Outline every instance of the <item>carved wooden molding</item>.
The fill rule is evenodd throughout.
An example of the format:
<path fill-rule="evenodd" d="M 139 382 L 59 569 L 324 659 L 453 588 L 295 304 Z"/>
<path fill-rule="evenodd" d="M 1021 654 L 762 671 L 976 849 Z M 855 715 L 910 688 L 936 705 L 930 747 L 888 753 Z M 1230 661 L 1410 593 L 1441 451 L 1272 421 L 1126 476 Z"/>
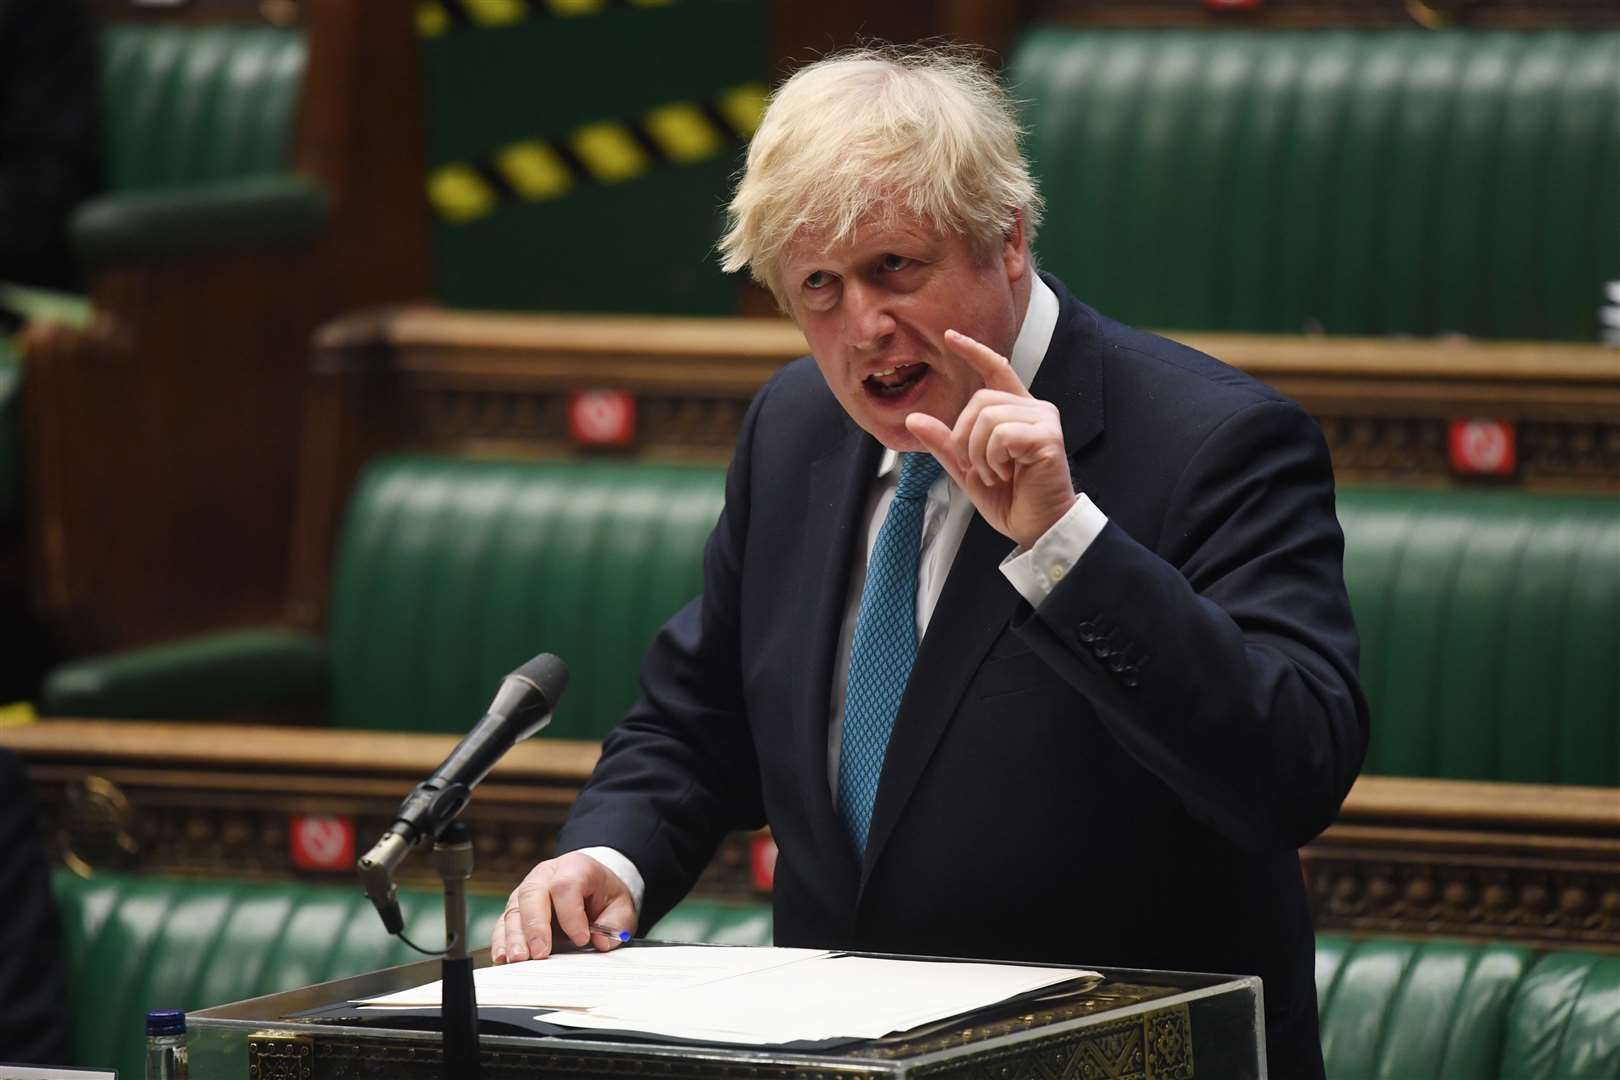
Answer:
<path fill-rule="evenodd" d="M 455 736 L 227 725 L 53 719 L 0 731 L 0 741 L 26 758 L 57 859 L 75 868 L 353 882 L 351 864 L 324 871 L 299 869 L 292 862 L 289 828 L 293 815 L 330 815 L 351 821 L 361 846 L 381 836 L 400 800 L 441 762 L 456 742 Z M 1337 823 L 1303 851 L 1318 930 L 1508 939 L 1531 945 L 1620 952 L 1620 789 L 1472 782 L 1366 776 L 1352 789 Z M 596 743 L 539 739 L 514 747 L 480 787 L 466 814 L 476 845 L 475 889 L 503 894 L 554 847 L 556 833 L 598 756 Z M 738 834 L 723 844 L 700 885 L 703 895 L 761 900 L 751 883 L 747 836 Z M 403 866 L 400 881 L 432 888 L 437 883 L 426 858 L 413 858 Z"/>
<path fill-rule="evenodd" d="M 775 368 L 807 351 L 802 335 L 786 320 L 568 316 L 476 315 L 421 307 L 362 314 L 327 326 L 317 337 L 316 374 L 391 384 L 407 415 L 403 442 L 422 448 L 453 451 L 483 442 L 530 445 L 531 452 L 569 450 L 565 412 L 568 394 L 589 388 L 616 389 L 633 393 L 651 415 L 688 405 L 697 413 L 748 400 Z M 1618 492 L 1620 481 L 1603 463 L 1620 452 L 1620 350 L 1595 345 L 1186 333 L 1175 338 L 1241 368 L 1300 401 L 1323 421 L 1354 467 L 1367 460 L 1366 445 L 1390 459 L 1367 465 L 1446 481 L 1444 424 L 1453 417 L 1486 416 L 1525 425 L 1530 458 L 1522 482 L 1553 485 L 1566 478 L 1579 488 L 1601 473 Z M 653 456 L 701 449 L 728 457 L 734 414 L 721 411 L 710 418 L 641 432 L 639 450 Z"/>
<path fill-rule="evenodd" d="M 1361 777 L 1344 805 L 1337 823 L 1303 851 L 1317 929 L 1508 940 L 1532 945 L 1620 952 L 1620 789 L 1411 779 Z"/>
<path fill-rule="evenodd" d="M 82 873 L 98 870 L 273 879 L 291 876 L 346 884 L 354 882 L 352 859 L 326 870 L 295 866 L 290 832 L 295 816 L 332 817 L 352 825 L 356 845 L 367 847 L 387 828 L 400 801 L 441 762 L 458 741 L 455 736 L 238 725 L 52 720 L 0 731 L 0 743 L 24 756 L 41 803 L 50 847 L 56 860 Z M 507 893 L 535 863 L 549 856 L 574 798 L 600 753 L 597 743 L 540 738 L 514 747 L 483 782 L 464 818 L 471 827 L 475 848 L 474 890 Z M 737 835 L 721 848 L 699 891 L 735 897 L 750 896 L 747 836 Z M 439 879 L 421 853 L 403 864 L 399 882 L 435 889 Z"/>

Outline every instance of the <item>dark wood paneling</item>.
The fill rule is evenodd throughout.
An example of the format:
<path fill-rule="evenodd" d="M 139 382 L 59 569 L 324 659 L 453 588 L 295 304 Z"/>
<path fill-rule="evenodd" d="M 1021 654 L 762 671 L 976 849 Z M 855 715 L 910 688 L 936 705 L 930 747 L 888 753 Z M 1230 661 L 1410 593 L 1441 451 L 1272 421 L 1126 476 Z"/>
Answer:
<path fill-rule="evenodd" d="M 328 815 L 353 825 L 359 853 L 367 849 L 387 828 L 402 799 L 443 761 L 458 740 L 452 736 L 404 733 L 352 732 L 252 725 L 50 720 L 23 727 L 0 728 L 0 743 L 23 755 L 42 807 L 50 848 L 56 860 L 82 873 L 96 870 L 269 879 L 295 877 L 338 884 L 355 883 L 352 864 L 324 871 L 299 868 L 292 862 L 289 830 L 294 815 Z M 476 856 L 473 888 L 505 894 L 534 864 L 554 852 L 556 835 L 600 752 L 596 743 L 539 738 L 512 748 L 481 785 L 464 818 L 473 833 Z M 738 834 L 717 854 L 698 892 L 736 899 L 751 898 L 746 835 Z M 438 879 L 425 852 L 417 852 L 400 868 L 399 882 L 437 888 Z"/>
<path fill-rule="evenodd" d="M 90 282 L 98 317 L 88 331 L 36 326 L 25 339 L 31 501 L 27 517 L 34 600 L 65 654 L 120 648 L 241 623 L 282 620 L 287 612 L 286 586 L 310 340 L 315 327 L 343 311 L 429 295 L 429 264 L 416 48 L 411 4 L 325 0 L 300 9 L 310 51 L 292 155 L 297 169 L 317 179 L 331 206 L 327 227 L 310 246 L 127 263 L 99 269 Z M 174 12 L 192 22 L 242 8 L 209 3 Z"/>

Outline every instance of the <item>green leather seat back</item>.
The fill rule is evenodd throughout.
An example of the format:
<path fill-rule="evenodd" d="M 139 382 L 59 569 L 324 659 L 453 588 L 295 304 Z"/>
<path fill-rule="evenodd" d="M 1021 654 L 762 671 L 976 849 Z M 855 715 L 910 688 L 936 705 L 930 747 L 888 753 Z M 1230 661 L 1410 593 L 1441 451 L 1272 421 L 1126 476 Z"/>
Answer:
<path fill-rule="evenodd" d="M 220 25 L 194 26 L 135 22 L 106 25 L 101 32 L 106 182 L 111 191 L 151 189 L 287 172 L 291 167 L 293 129 L 306 61 L 306 43 L 302 30 L 255 26 Z"/>
<path fill-rule="evenodd" d="M 1345 575 L 1362 641 L 1361 676 L 1371 709 L 1372 737 L 1365 771 L 1378 774 L 1620 786 L 1620 501 L 1599 497 L 1554 496 L 1505 491 L 1436 493 L 1418 490 L 1341 489 L 1337 506 L 1346 537 Z"/>
<path fill-rule="evenodd" d="M 297 883 L 251 883 L 217 879 L 189 880 L 103 875 L 87 880 L 59 869 L 52 879 L 63 921 L 77 1064 L 117 1068 L 124 1077 L 143 1075 L 144 1013 L 151 1008 L 198 1009 L 413 961 L 422 958 L 384 931 L 375 911 L 359 889 Z M 770 944 L 771 920 L 768 908 L 686 900 L 647 935 L 659 939 L 738 944 Z M 407 935 L 429 948 L 444 940 L 441 895 L 432 891 L 400 890 Z M 469 938 L 476 945 L 486 944 L 505 897 L 475 894 L 469 896 Z"/>
<path fill-rule="evenodd" d="M 1577 953 L 1552 953 L 1541 958 L 1519 986 L 1511 1008 L 1502 1076 L 1514 1080 L 1620 1080 L 1620 956 Z"/>
<path fill-rule="evenodd" d="M 370 465 L 349 504 L 334 575 L 329 636 L 333 665 L 333 719 L 344 727 L 463 732 L 482 714 L 503 676 L 540 651 L 556 653 L 571 667 L 570 686 L 547 734 L 559 738 L 598 739 L 617 723 L 636 696 L 640 658 L 660 625 L 701 590 L 702 550 L 723 502 L 723 472 L 718 468 L 623 462 L 516 463 L 398 456 Z"/>
<path fill-rule="evenodd" d="M 769 904 L 738 904 L 686 899 L 673 909 L 646 935 L 651 939 L 664 941 L 710 943 L 738 946 L 770 945 L 773 941 L 774 914 Z"/>
<path fill-rule="evenodd" d="M 1324 1059 L 1329 1080 L 1481 1080 L 1501 1076 L 1502 1053 L 1514 991 L 1533 961 L 1530 950 L 1509 945 L 1483 945 L 1442 941 L 1357 940 L 1324 936 L 1317 939 L 1316 976 Z"/>
<path fill-rule="evenodd" d="M 1042 25 L 1023 37 L 1009 64 L 1014 94 L 1027 102 L 1028 145 L 1050 209 L 1036 246 L 1042 262 L 1090 304 L 1128 322 L 1154 328 L 1294 332 L 1317 328 L 1339 335 L 1467 333 L 1476 337 L 1595 340 L 1602 283 L 1620 277 L 1620 139 L 1620 32 L 1425 31 L 1112 31 Z"/>

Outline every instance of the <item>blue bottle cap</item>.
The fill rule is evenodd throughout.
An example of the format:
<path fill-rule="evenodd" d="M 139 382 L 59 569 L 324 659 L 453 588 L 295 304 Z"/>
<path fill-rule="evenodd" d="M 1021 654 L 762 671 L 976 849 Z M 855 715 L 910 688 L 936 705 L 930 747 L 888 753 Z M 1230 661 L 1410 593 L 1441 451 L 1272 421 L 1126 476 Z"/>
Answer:
<path fill-rule="evenodd" d="M 185 1012 L 181 1010 L 155 1010 L 147 1012 L 146 1023 L 146 1035 L 151 1036 L 174 1035 L 186 1034 Z"/>

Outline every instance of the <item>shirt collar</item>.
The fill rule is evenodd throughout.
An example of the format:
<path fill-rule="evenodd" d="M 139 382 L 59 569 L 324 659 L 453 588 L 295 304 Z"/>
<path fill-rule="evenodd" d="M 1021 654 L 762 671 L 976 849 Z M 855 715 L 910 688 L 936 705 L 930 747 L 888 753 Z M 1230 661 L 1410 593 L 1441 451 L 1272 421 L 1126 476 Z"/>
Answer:
<path fill-rule="evenodd" d="M 1032 384 L 1048 350 L 1059 317 L 1059 303 L 1055 294 L 1038 274 L 1032 274 L 1032 286 L 1029 304 L 1009 360 L 1014 372 L 1027 389 Z M 877 472 L 878 477 L 886 477 L 898 469 L 899 453 L 886 447 L 880 460 Z"/>

